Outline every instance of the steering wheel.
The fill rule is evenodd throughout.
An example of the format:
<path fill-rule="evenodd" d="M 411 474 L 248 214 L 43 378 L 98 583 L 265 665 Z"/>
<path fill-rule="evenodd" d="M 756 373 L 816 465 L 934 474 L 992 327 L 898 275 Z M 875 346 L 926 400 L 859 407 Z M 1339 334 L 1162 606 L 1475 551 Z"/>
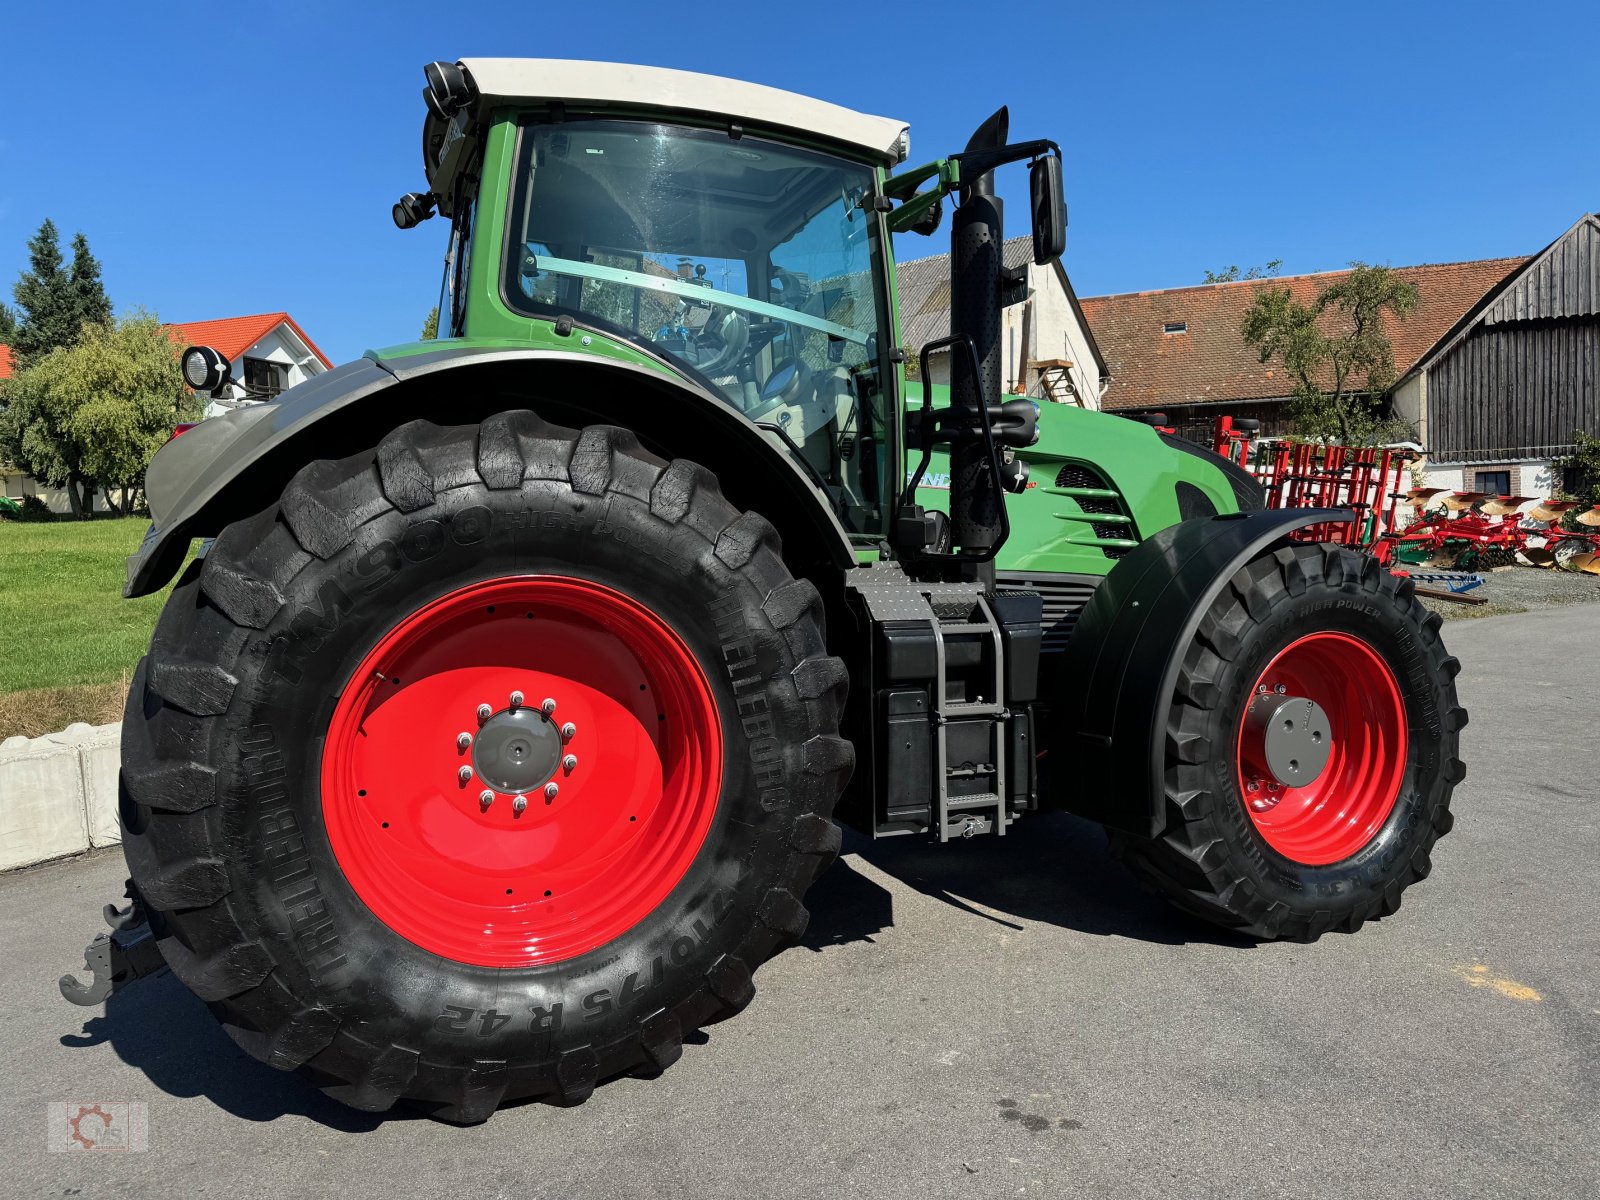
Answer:
<path fill-rule="evenodd" d="M 737 310 L 718 308 L 707 321 L 695 339 L 696 348 L 701 356 L 695 363 L 699 371 L 708 376 L 727 375 L 743 358 L 750 344 L 750 321 Z"/>
<path fill-rule="evenodd" d="M 777 301 L 785 307 L 795 311 L 802 311 L 812 295 L 812 289 L 793 273 L 779 267 L 772 267 L 773 280 L 781 285 L 781 298 Z"/>

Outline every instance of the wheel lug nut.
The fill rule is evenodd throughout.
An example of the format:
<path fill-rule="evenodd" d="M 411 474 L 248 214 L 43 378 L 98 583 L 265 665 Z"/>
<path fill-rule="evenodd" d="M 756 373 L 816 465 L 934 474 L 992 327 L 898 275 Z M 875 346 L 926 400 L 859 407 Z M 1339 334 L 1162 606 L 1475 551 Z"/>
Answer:
<path fill-rule="evenodd" d="M 568 773 L 574 770 L 577 765 L 577 759 L 575 755 L 568 754 L 563 758 L 562 763 L 563 770 Z"/>
<path fill-rule="evenodd" d="M 1286 693 L 1286 686 L 1282 684 L 1277 684 L 1274 688 L 1275 693 L 1281 695 Z"/>
<path fill-rule="evenodd" d="M 456 743 L 459 751 L 464 751 L 471 746 L 473 739 L 471 734 L 467 732 L 462 732 L 457 736 Z"/>
<path fill-rule="evenodd" d="M 485 789 L 479 793 L 479 803 L 486 809 L 491 805 L 495 797 L 495 793 L 491 790 Z"/>
<path fill-rule="evenodd" d="M 473 772 L 471 766 L 463 765 L 458 769 L 458 779 L 461 784 L 465 785 L 471 781 Z"/>
<path fill-rule="evenodd" d="M 527 800 L 526 796 L 520 794 L 514 797 L 512 804 L 513 812 L 520 815 L 527 807 Z"/>
<path fill-rule="evenodd" d="M 559 792 L 559 786 L 553 781 L 545 785 L 544 791 L 547 802 L 553 801 L 557 796 Z"/>
<path fill-rule="evenodd" d="M 1260 791 L 1260 786 L 1259 782 L 1253 780 L 1247 783 L 1247 790 L 1252 793 Z"/>
<path fill-rule="evenodd" d="M 548 717 L 553 714 L 556 708 L 556 701 L 552 698 L 545 698 L 541 704 L 541 711 Z"/>
<path fill-rule="evenodd" d="M 509 699 L 510 707 L 516 709 L 522 706 L 524 702 L 524 696 L 522 692 L 518 691 L 513 691 L 510 695 Z"/>
<path fill-rule="evenodd" d="M 493 710 L 489 704 L 485 703 L 481 703 L 476 710 L 477 719 L 481 722 L 485 722 L 492 716 Z"/>
<path fill-rule="evenodd" d="M 570 741 L 577 731 L 575 724 L 568 722 L 561 727 L 561 734 L 563 741 Z"/>

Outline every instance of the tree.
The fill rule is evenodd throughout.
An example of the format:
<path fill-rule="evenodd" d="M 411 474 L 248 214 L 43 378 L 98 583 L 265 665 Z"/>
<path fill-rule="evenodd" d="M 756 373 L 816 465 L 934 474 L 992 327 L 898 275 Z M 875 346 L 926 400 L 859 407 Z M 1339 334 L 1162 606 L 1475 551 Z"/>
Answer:
<path fill-rule="evenodd" d="M 15 312 L 3 303 L 0 303 L 0 345 L 10 346 L 16 335 L 17 321 Z"/>
<path fill-rule="evenodd" d="M 52 221 L 46 219 L 28 244 L 30 264 L 12 291 L 20 312 L 11 343 L 18 368 L 25 368 L 55 349 L 75 344 L 85 323 L 103 323 L 110 319 L 112 309 L 101 280 L 101 266 L 91 253 L 86 237 L 79 232 L 72 240 L 73 261 L 70 268 L 64 268 L 58 232 Z"/>
<path fill-rule="evenodd" d="M 65 486 L 74 516 L 90 515 L 95 487 L 121 488 L 120 511 L 130 513 L 150 459 L 180 421 L 197 419 L 202 405 L 183 385 L 179 361 L 167 330 L 153 315 L 138 312 L 118 323 L 85 324 L 78 344 L 53 350 L 12 377 L 7 390 L 8 407 L 0 417 L 0 454 L 8 451 L 19 467 L 53 486 Z"/>
<path fill-rule="evenodd" d="M 439 309 L 436 305 L 430 311 L 426 319 L 420 335 L 420 340 L 436 340 L 438 336 Z"/>
<path fill-rule="evenodd" d="M 70 280 L 70 286 L 80 327 L 83 323 L 104 324 L 112 319 L 112 307 L 103 285 L 100 262 L 92 255 L 86 236 L 81 232 L 74 234 L 72 242 L 73 257 Z"/>
<path fill-rule="evenodd" d="M 1274 259 L 1261 266 L 1253 266 L 1242 271 L 1238 265 L 1230 265 L 1221 272 L 1204 271 L 1203 284 L 1218 284 L 1235 282 L 1241 280 L 1255 280 L 1264 278 L 1275 277 L 1279 274 L 1282 264 L 1282 259 Z"/>
<path fill-rule="evenodd" d="M 1587 532 L 1576 523 L 1575 518 L 1589 507 L 1600 504 L 1600 436 L 1594 436 L 1582 430 L 1574 430 L 1574 451 L 1569 455 L 1555 459 L 1553 465 L 1558 473 L 1559 494 L 1579 501 L 1580 507 L 1569 512 L 1561 523 L 1567 528 Z"/>
<path fill-rule="evenodd" d="M 1373 445 L 1407 436 L 1409 429 L 1383 414 L 1382 401 L 1396 380 L 1392 346 L 1383 324 L 1384 312 L 1402 319 L 1417 306 L 1418 289 L 1389 269 L 1352 262 L 1350 271 L 1327 284 L 1308 305 L 1300 302 L 1288 287 L 1269 287 L 1258 292 L 1241 325 L 1244 342 L 1258 349 L 1261 363 L 1278 358 L 1295 384 L 1291 413 L 1298 435 L 1308 438 L 1338 441 L 1345 445 Z"/>

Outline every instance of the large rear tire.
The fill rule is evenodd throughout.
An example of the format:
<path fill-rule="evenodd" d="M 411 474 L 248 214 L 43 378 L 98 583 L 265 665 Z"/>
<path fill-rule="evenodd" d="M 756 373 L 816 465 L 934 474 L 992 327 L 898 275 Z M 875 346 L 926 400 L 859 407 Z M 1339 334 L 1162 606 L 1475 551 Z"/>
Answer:
<path fill-rule="evenodd" d="M 1468 721 L 1453 684 L 1460 666 L 1439 640 L 1440 618 L 1419 606 L 1410 584 L 1391 575 L 1372 557 L 1329 545 L 1291 545 L 1252 561 L 1237 572 L 1206 613 L 1182 663 L 1166 726 L 1165 829 L 1152 839 L 1112 834 L 1111 847 L 1151 889 L 1193 915 L 1255 936 L 1310 941 L 1331 930 L 1350 932 L 1399 908 L 1404 890 L 1430 873 L 1432 846 L 1451 828 L 1450 797 L 1466 771 L 1458 756 L 1459 731 Z M 1262 732 L 1264 715 L 1280 717 L 1272 732 Z M 1297 787 L 1294 771 L 1311 776 Z"/>
<path fill-rule="evenodd" d="M 685 1033 L 738 1012 L 752 998 L 751 970 L 804 931 L 803 893 L 840 845 L 830 814 L 854 761 L 838 730 L 847 672 L 826 653 L 819 594 L 787 571 L 771 526 L 728 505 L 707 470 L 647 455 L 625 429 L 564 430 L 515 411 L 466 428 L 411 422 L 365 455 L 304 467 L 272 508 L 228 527 L 173 593 L 135 680 L 123 730 L 122 814 L 126 857 L 167 961 L 248 1052 L 275 1067 L 300 1070 L 341 1102 L 376 1112 L 405 1099 L 454 1122 L 482 1121 L 504 1102 L 531 1097 L 576 1104 L 606 1077 L 662 1070 L 678 1058 Z"/>

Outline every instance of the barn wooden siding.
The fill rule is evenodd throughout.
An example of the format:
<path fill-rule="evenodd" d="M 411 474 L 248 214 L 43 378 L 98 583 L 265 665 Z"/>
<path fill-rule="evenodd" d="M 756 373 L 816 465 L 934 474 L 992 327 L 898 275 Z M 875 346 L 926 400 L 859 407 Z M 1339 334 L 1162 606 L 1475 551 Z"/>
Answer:
<path fill-rule="evenodd" d="M 1429 440 L 1433 458 L 1442 462 L 1491 462 L 1552 457 L 1571 452 L 1574 429 L 1600 434 L 1600 224 L 1592 218 L 1580 222 L 1489 303 L 1478 320 L 1428 370 Z"/>

